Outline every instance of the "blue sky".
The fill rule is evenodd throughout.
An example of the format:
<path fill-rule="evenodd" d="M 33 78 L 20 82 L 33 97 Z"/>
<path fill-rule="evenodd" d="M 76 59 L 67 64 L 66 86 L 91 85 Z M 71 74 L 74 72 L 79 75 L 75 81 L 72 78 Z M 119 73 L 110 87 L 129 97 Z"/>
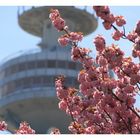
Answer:
<path fill-rule="evenodd" d="M 3 6 L 1 7 L 0 8 L 0 52 L 1 50 L 0 57 L 0 62 L 3 61 L 4 58 L 12 55 L 19 51 L 38 48 L 36 46 L 36 44 L 40 42 L 40 38 L 36 37 L 25 32 L 19 27 L 17 19 L 17 7 L 7 6 L 6 7 Z M 124 50 L 126 54 L 126 56 L 131 56 L 131 53 L 132 43 L 129 42 L 125 40 L 122 40 L 118 42 L 116 42 L 113 40 L 112 39 L 110 35 L 111 35 L 112 31 L 106 31 L 102 26 L 101 20 L 99 20 L 99 25 L 96 31 L 93 33 L 84 38 L 84 40 L 79 44 L 84 47 L 89 47 L 93 49 L 93 54 L 96 54 L 96 52 L 92 42 L 93 42 L 93 38 L 98 34 L 103 34 L 106 39 L 107 44 L 109 45 L 113 43 L 118 44 L 122 50 Z M 118 6 L 120 7 L 115 6 L 113 7 L 111 7 L 111 11 L 115 14 L 118 15 L 122 15 L 126 18 L 127 22 L 126 29 L 126 33 L 133 30 L 137 21 L 140 19 L 140 7 L 130 7 Z M 93 13 L 92 8 L 88 8 L 88 11 Z M 135 61 L 137 62 L 137 58 Z"/>

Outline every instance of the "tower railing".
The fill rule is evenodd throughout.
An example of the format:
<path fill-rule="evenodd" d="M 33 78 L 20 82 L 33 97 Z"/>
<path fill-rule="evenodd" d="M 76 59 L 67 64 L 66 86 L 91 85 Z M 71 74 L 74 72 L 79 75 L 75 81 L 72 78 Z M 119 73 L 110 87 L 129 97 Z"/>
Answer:
<path fill-rule="evenodd" d="M 2 65 L 9 60 L 16 58 L 20 56 L 25 56 L 29 54 L 34 54 L 39 52 L 42 50 L 40 48 L 36 48 L 36 49 L 25 50 L 21 50 L 17 52 L 7 56 L 1 60 L 0 61 L 0 67 Z"/>

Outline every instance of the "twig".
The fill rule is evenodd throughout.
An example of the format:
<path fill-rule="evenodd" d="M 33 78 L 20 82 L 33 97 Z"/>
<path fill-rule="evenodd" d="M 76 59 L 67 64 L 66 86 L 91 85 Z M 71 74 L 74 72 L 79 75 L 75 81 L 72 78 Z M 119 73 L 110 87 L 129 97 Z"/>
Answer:
<path fill-rule="evenodd" d="M 120 117 L 122 116 L 118 113 L 117 114 L 122 120 L 128 130 L 131 135 L 132 133 L 132 131 L 131 130 L 123 118 L 124 117 Z"/>
<path fill-rule="evenodd" d="M 140 120 L 140 118 L 139 114 L 135 111 L 136 110 L 126 104 L 123 100 L 119 99 L 112 91 L 111 93 L 116 99 L 122 103 L 125 103 L 129 110 L 130 109 Z"/>
<path fill-rule="evenodd" d="M 108 112 L 104 109 L 104 111 L 111 120 L 112 122 L 112 119 Z"/>
<path fill-rule="evenodd" d="M 76 120 L 74 118 L 70 109 L 70 105 L 68 103 L 66 99 L 66 101 L 67 105 L 70 112 L 70 115 L 73 122 L 75 126 L 77 125 L 75 124 Z M 77 130 L 77 134 L 82 134 L 79 132 L 79 128 L 78 130 L 77 127 L 74 128 Z"/>

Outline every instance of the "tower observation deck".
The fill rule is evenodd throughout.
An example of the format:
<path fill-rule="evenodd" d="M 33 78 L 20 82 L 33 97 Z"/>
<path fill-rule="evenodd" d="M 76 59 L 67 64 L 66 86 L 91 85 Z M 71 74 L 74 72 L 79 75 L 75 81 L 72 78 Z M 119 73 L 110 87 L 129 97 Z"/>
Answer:
<path fill-rule="evenodd" d="M 49 128 L 54 127 L 59 128 L 62 133 L 69 133 L 67 128 L 71 120 L 64 112 L 58 109 L 58 100 L 56 96 L 55 87 L 54 85 L 56 76 L 62 74 L 66 75 L 66 84 L 69 86 L 78 86 L 77 79 L 76 79 L 78 72 L 81 68 L 81 64 L 71 61 L 70 47 L 60 48 L 57 39 L 61 33 L 56 30 L 51 24 L 49 17 L 49 13 L 51 8 L 56 8 L 60 11 L 61 15 L 66 21 L 69 26 L 71 31 L 81 31 L 85 35 L 87 35 L 94 31 L 97 27 L 97 21 L 93 14 L 89 13 L 85 10 L 83 10 L 73 7 L 52 7 L 45 6 L 41 7 L 33 7 L 27 10 L 22 11 L 18 16 L 18 22 L 21 28 L 25 31 L 33 35 L 40 37 L 41 41 L 38 45 L 40 51 L 30 51 L 19 55 L 8 60 L 4 62 L 0 65 L 0 120 L 4 120 L 8 123 L 9 129 L 12 132 L 19 127 L 19 123 L 26 120 L 37 133 L 46 133 Z"/>

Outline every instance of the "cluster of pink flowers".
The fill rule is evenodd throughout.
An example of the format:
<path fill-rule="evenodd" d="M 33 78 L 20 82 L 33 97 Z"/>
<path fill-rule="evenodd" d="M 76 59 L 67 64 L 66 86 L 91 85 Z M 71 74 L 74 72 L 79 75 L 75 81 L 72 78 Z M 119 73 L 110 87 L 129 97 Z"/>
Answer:
<path fill-rule="evenodd" d="M 117 16 L 115 17 L 116 25 L 121 27 L 122 26 L 126 24 L 126 22 L 123 16 Z"/>
<path fill-rule="evenodd" d="M 133 45 L 132 54 L 132 55 L 134 58 L 139 57 L 140 59 L 140 36 L 139 38 L 140 32 L 140 21 L 138 21 L 136 25 L 135 29 L 126 36 L 128 40 L 134 43 Z"/>
<path fill-rule="evenodd" d="M 82 40 L 83 36 L 84 35 L 80 32 L 69 32 L 68 30 L 68 26 L 65 25 L 65 21 L 64 20 L 60 15 L 59 11 L 56 9 L 51 9 L 51 14 L 50 12 L 49 18 L 51 19 L 52 23 L 57 30 L 60 31 L 64 31 L 68 34 L 62 35 L 63 36 L 59 37 L 58 42 L 61 44 L 59 45 L 66 46 L 70 43 L 73 42 L 75 42 L 75 43 Z"/>
<path fill-rule="evenodd" d="M 77 42 L 82 40 L 83 36 L 84 35 L 80 32 L 70 32 L 69 34 L 65 34 L 58 38 L 58 41 L 61 46 L 67 46 L 69 43 L 74 42 L 76 43 Z"/>
<path fill-rule="evenodd" d="M 117 41 L 121 39 L 120 38 L 123 36 L 123 32 L 121 32 L 118 30 L 116 31 L 112 34 L 112 38 Z"/>
<path fill-rule="evenodd" d="M 51 13 L 49 17 L 51 19 L 54 26 L 58 31 L 62 31 L 65 27 L 65 21 L 61 18 L 58 10 L 57 9 L 53 10 L 55 9 L 51 9 Z"/>
<path fill-rule="evenodd" d="M 96 12 L 97 16 L 101 18 L 103 21 L 104 19 L 103 24 L 105 28 L 105 29 L 109 30 L 107 29 L 111 29 L 113 23 L 115 22 L 117 26 L 121 26 L 120 27 L 126 24 L 126 22 L 123 16 L 116 16 L 111 13 L 109 7 L 107 6 L 93 6 L 93 8 Z"/>
<path fill-rule="evenodd" d="M 111 13 L 109 7 L 107 6 L 93 6 L 93 8 L 96 12 L 97 13 L 95 14 L 103 20 L 103 25 L 107 31 L 108 30 L 112 28 L 112 27 L 114 28 L 115 26 L 112 24 L 116 23 L 117 26 L 121 27 L 125 25 L 126 23 L 126 22 L 123 16 L 116 16 Z M 124 36 L 124 32 L 123 31 L 119 31 L 116 27 L 115 29 L 115 31 L 112 35 L 113 39 L 117 41 L 121 39 L 120 38 Z"/>
<path fill-rule="evenodd" d="M 135 44 L 133 45 L 133 49 L 132 53 L 133 57 L 139 57 L 140 59 L 140 38 L 138 34 L 136 32 L 134 33 L 138 35 L 137 36 L 134 40 Z"/>
<path fill-rule="evenodd" d="M 69 40 L 68 35 L 64 35 L 58 38 L 59 45 L 60 44 L 62 46 L 67 46 L 69 44 Z"/>
<path fill-rule="evenodd" d="M 139 37 L 140 33 L 140 21 L 138 21 L 138 23 L 136 25 L 135 29 L 126 36 L 128 40 L 134 43 L 133 45 L 132 54 L 132 55 L 134 58 L 139 57 L 140 59 L 140 35 Z"/>
<path fill-rule="evenodd" d="M 33 130 L 27 122 L 21 122 L 18 130 L 16 130 L 16 134 L 35 134 L 35 130 Z M 7 125 L 5 121 L 0 121 L 0 131 L 4 131 L 7 130 Z"/>
<path fill-rule="evenodd" d="M 27 122 L 21 122 L 18 130 L 16 130 L 16 134 L 35 134 L 35 130 L 33 130 Z"/>
<path fill-rule="evenodd" d="M 72 133 L 77 134 L 111 134 L 120 133 L 125 134 L 140 133 L 140 118 L 139 109 L 135 108 L 134 105 L 136 101 L 135 98 L 136 95 L 139 90 L 140 76 L 140 64 L 135 64 L 130 57 L 126 57 L 123 51 L 117 46 L 113 44 L 110 46 L 106 46 L 105 40 L 102 35 L 98 35 L 93 41 L 97 51 L 96 59 L 94 59 L 88 54 L 92 51 L 90 49 L 82 48 L 76 45 L 74 39 L 72 39 L 70 35 L 72 32 L 66 30 L 66 35 L 64 35 L 67 39 L 71 39 L 72 44 L 71 55 L 72 60 L 78 61 L 83 65 L 83 69 L 79 73 L 77 79 L 79 83 L 79 89 L 75 89 L 74 87 L 65 87 L 65 80 L 64 76 L 60 76 L 57 78 L 55 83 L 57 96 L 60 101 L 59 104 L 59 108 L 64 111 L 71 116 L 72 120 L 70 124 L 69 129 Z M 114 25 L 115 21 L 117 26 L 125 26 L 126 22 L 123 16 L 115 16 L 111 14 L 108 6 L 94 6 L 97 16 L 104 20 L 103 24 L 106 29 L 114 28 L 115 32 L 112 37 L 118 41 L 121 37 L 125 37 L 124 33 L 118 30 Z M 134 41 L 135 45 L 138 45 L 140 41 L 138 40 L 136 41 L 139 30 L 139 24 L 137 24 L 137 27 L 134 33 L 127 36 L 127 39 Z M 112 71 L 117 78 L 110 76 Z M 135 46 L 138 51 L 139 46 Z M 76 41 L 81 41 L 81 39 L 77 39 Z"/>
<path fill-rule="evenodd" d="M 7 129 L 7 125 L 5 121 L 0 121 L 0 131 L 8 130 Z"/>
<path fill-rule="evenodd" d="M 140 21 L 138 21 L 136 25 L 135 31 L 139 36 L 140 34 Z"/>
<path fill-rule="evenodd" d="M 139 38 L 140 32 L 140 21 L 138 21 L 134 30 L 126 35 L 125 33 L 124 26 L 126 23 L 126 21 L 123 16 L 116 16 L 111 13 L 109 7 L 107 6 L 93 6 L 93 8 L 95 11 L 97 16 L 101 18 L 103 21 L 103 26 L 104 26 L 106 30 L 108 30 L 112 28 L 115 29 L 114 33 L 112 34 L 112 38 L 117 41 L 121 39 L 119 38 L 124 38 L 129 40 L 130 41 L 134 43 L 132 52 L 132 56 L 135 57 L 140 57 L 140 36 Z M 118 27 L 122 27 L 123 25 L 123 31 L 120 31 L 114 24 L 115 22 Z"/>
<path fill-rule="evenodd" d="M 94 41 L 95 46 L 97 51 L 100 52 L 102 52 L 104 50 L 106 43 L 105 44 L 105 39 L 100 35 L 98 35 Z"/>

